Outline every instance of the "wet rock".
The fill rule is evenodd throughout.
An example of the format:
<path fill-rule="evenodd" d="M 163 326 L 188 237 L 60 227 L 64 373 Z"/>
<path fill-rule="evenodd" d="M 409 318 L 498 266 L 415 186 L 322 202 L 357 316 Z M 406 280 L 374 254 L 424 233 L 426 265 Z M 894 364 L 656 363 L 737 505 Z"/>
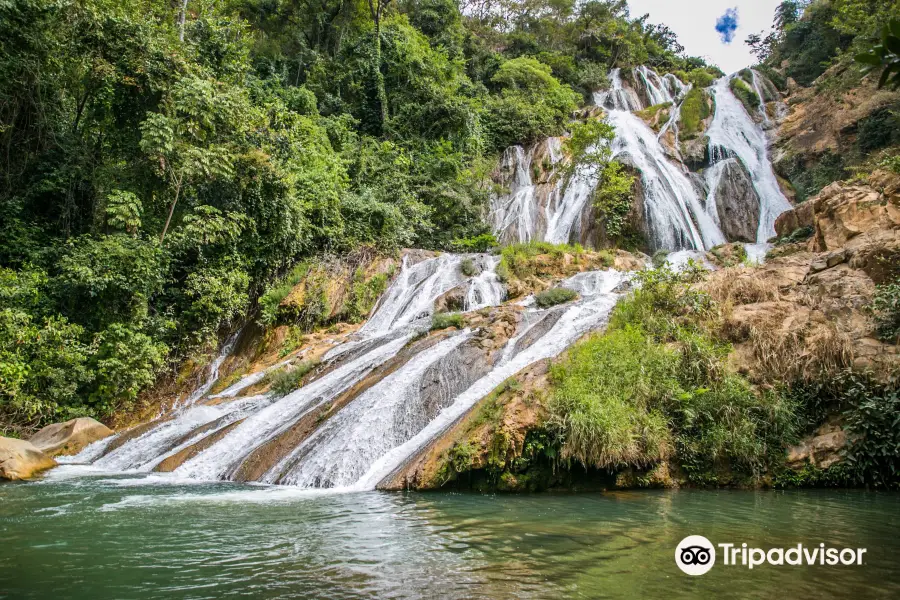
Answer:
<path fill-rule="evenodd" d="M 27 479 L 31 478 L 40 472 L 53 467 L 57 464 L 55 460 L 43 452 L 28 441 L 10 438 L 0 437 L 0 479 L 15 480 Z"/>
<path fill-rule="evenodd" d="M 434 306 L 435 313 L 456 312 L 464 310 L 467 293 L 467 283 L 453 288 L 436 299 Z"/>
<path fill-rule="evenodd" d="M 681 143 L 681 156 L 684 163 L 690 170 L 695 171 L 708 167 L 710 163 L 709 148 L 709 138 L 704 136 Z"/>
<path fill-rule="evenodd" d="M 49 425 L 38 431 L 29 441 L 40 450 L 49 456 L 66 455 L 76 454 L 89 444 L 113 435 L 113 431 L 101 423 L 89 417 L 81 417 L 66 422 Z"/>
<path fill-rule="evenodd" d="M 721 229 L 726 238 L 731 241 L 755 242 L 759 224 L 760 210 L 760 201 L 751 179 L 742 163 L 735 159 L 729 159 L 722 168 L 722 172 L 714 189 L 709 192 L 715 199 Z"/>

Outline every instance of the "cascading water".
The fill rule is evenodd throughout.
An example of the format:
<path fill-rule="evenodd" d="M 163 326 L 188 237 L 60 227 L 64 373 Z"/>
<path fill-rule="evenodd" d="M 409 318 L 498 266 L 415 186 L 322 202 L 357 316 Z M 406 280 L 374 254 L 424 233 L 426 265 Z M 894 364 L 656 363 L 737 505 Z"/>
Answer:
<path fill-rule="evenodd" d="M 640 172 L 644 193 L 644 209 L 653 249 L 707 249 L 726 241 L 724 235 L 704 208 L 696 189 L 684 170 L 669 159 L 657 136 L 642 120 L 631 112 L 637 94 L 622 92 L 622 80 L 617 71 L 610 79 L 612 84 L 610 90 L 595 95 L 595 103 L 608 108 L 608 119 L 617 131 L 613 144 L 613 157 L 629 163 Z M 661 78 L 648 76 L 646 69 L 636 69 L 641 76 L 649 97 L 656 103 L 676 101 Z"/>
<path fill-rule="evenodd" d="M 523 328 L 507 345 L 515 351 L 504 352 L 504 359 L 489 372 L 456 397 L 431 421 L 418 433 L 405 442 L 386 452 L 372 464 L 363 476 L 349 487 L 360 490 L 373 489 L 406 461 L 444 431 L 501 383 L 526 367 L 540 360 L 556 356 L 589 331 L 603 325 L 616 302 L 617 296 L 613 291 L 625 278 L 624 274 L 614 271 L 605 271 L 600 277 L 604 284 L 594 284 L 595 294 L 574 303 L 539 312 L 561 311 L 553 326 L 525 347 L 520 349 L 517 342 L 529 333 L 529 328 Z M 560 285 L 564 287 L 577 284 L 565 280 Z M 531 322 L 533 327 L 537 327 L 542 323 L 540 319 Z"/>
<path fill-rule="evenodd" d="M 503 302 L 506 294 L 505 289 L 496 271 L 501 258 L 492 256 L 485 258 L 481 273 L 471 279 L 466 295 L 464 307 L 467 312 L 490 306 L 496 306 Z"/>
<path fill-rule="evenodd" d="M 192 392 L 192 394 L 181 404 L 176 404 L 175 408 L 188 407 L 193 405 L 200 399 L 207 394 L 219 377 L 219 371 L 223 363 L 230 355 L 241 333 L 240 329 L 230 337 L 222 347 L 219 354 L 208 367 L 206 378 L 202 384 Z"/>
<path fill-rule="evenodd" d="M 708 130 L 711 164 L 699 178 L 678 161 L 683 149 L 679 136 L 682 102 L 692 88 L 670 73 L 662 76 L 642 65 L 628 72 L 629 84 L 624 83 L 621 69 L 614 69 L 609 73 L 610 88 L 595 95 L 595 103 L 605 109 L 617 132 L 612 146 L 615 157 L 640 171 L 643 193 L 644 226 L 650 249 L 679 250 L 705 250 L 728 241 L 722 230 L 715 194 L 723 170 L 719 162 L 728 159 L 740 160 L 750 177 L 759 200 L 759 223 L 756 242 L 761 244 L 774 234 L 774 219 L 790 206 L 779 187 L 767 155 L 767 141 L 763 130 L 746 111 L 729 87 L 730 77 L 720 78 L 706 92 L 715 99 L 715 112 Z M 496 233 L 504 241 L 529 241 L 535 239 L 556 243 L 581 240 L 591 224 L 584 221 L 589 204 L 599 180 L 595 170 L 580 167 L 565 181 L 557 177 L 552 192 L 543 194 L 552 199 L 543 209 L 536 200 L 540 186 L 533 182 L 531 163 L 534 152 L 517 147 L 504 153 L 504 169 L 515 171 L 511 194 L 494 199 L 492 213 Z M 669 104 L 669 117 L 656 133 L 634 112 L 663 103 Z M 753 70 L 753 88 L 760 97 L 760 120 L 766 128 L 773 125 L 765 107 L 766 91 L 772 87 Z M 670 131 L 675 141 L 663 139 Z"/>
<path fill-rule="evenodd" d="M 416 333 L 426 327 L 421 321 L 432 313 L 435 299 L 455 287 L 466 284 L 467 303 L 472 310 L 501 303 L 506 293 L 495 272 L 499 259 L 494 256 L 445 254 L 410 264 L 409 254 L 404 259 L 401 271 L 381 300 L 374 315 L 354 339 L 336 347 L 324 358 L 334 363 L 332 368 L 303 387 L 283 397 L 261 396 L 240 397 L 241 392 L 289 362 L 298 360 L 299 355 L 243 378 L 223 391 L 201 402 L 215 381 L 208 378 L 192 396 L 194 402 L 168 414 L 119 443 L 116 436 L 91 446 L 79 455 L 63 461 L 70 463 L 92 463 L 93 468 L 104 471 L 150 471 L 167 458 L 209 436 L 220 434 L 215 441 L 183 462 L 174 472 L 174 476 L 202 480 L 228 479 L 238 466 L 257 449 L 279 436 L 301 418 L 315 411 L 352 387 L 375 369 L 396 356 Z M 461 273 L 461 261 L 471 259 L 480 269 L 478 276 L 467 278 Z M 234 347 L 231 338 L 209 371 L 214 373 Z"/>
<path fill-rule="evenodd" d="M 427 399 L 421 393 L 422 380 L 426 370 L 470 338 L 470 332 L 464 332 L 439 343 L 417 355 L 400 369 L 369 389 L 329 420 L 262 479 L 269 483 L 283 483 L 305 487 L 340 487 L 355 483 L 376 459 L 392 448 L 405 442 L 426 425 L 424 404 Z"/>
<path fill-rule="evenodd" d="M 486 355 L 478 331 L 442 332 L 413 345 L 409 342 L 424 330 L 437 300 L 450 292 L 463 298 L 464 309 L 470 311 L 502 303 L 506 292 L 496 273 L 497 256 L 444 254 L 416 262 L 407 255 L 398 276 L 380 300 L 372 317 L 353 337 L 329 350 L 318 376 L 282 398 L 269 395 L 241 397 L 242 392 L 288 362 L 282 362 L 244 378 L 213 397 L 205 399 L 234 340 L 228 342 L 203 383 L 182 408 L 143 428 L 96 443 L 68 462 L 90 462 L 95 470 L 147 472 L 168 463 L 173 476 L 201 480 L 239 479 L 315 488 L 374 489 L 447 429 L 499 384 L 534 362 L 558 355 L 585 333 L 604 324 L 626 275 L 612 271 L 581 273 L 560 284 L 580 293 L 577 301 L 547 309 L 526 308 L 512 337 Z M 712 163 L 703 175 L 710 195 L 705 199 L 685 168 L 669 157 L 679 152 L 665 149 L 663 135 L 672 129 L 677 139 L 680 103 L 691 88 L 670 74 L 663 77 L 643 67 L 630 73 L 641 93 L 623 85 L 620 71 L 611 72 L 612 88 L 595 99 L 606 108 L 616 131 L 613 154 L 641 171 L 645 216 L 653 246 L 676 251 L 670 257 L 676 266 L 699 251 L 725 241 L 718 223 L 716 191 L 726 165 L 738 160 L 746 167 L 761 201 L 759 240 L 765 240 L 779 211 L 787 207 L 767 158 L 765 137 L 729 89 L 727 77 L 717 81 L 712 90 L 717 108 L 708 132 Z M 540 155 L 544 175 L 562 160 L 560 140 L 554 137 L 539 154 L 514 147 L 504 155 L 504 169 L 511 174 L 511 195 L 495 200 L 492 216 L 498 234 L 507 236 L 507 241 L 541 239 L 560 243 L 578 238 L 587 206 L 598 183 L 596 174 L 581 168 L 565 182 L 551 173 L 536 184 L 532 162 Z M 632 112 L 644 108 L 643 96 L 650 103 L 672 102 L 670 119 L 657 134 Z M 463 261 L 472 261 L 475 276 L 463 275 Z M 754 257 L 764 251 L 764 244 L 756 244 Z"/>
<path fill-rule="evenodd" d="M 730 88 L 731 76 L 718 79 L 711 88 L 715 101 L 715 115 L 708 131 L 710 156 L 714 163 L 734 156 L 740 160 L 749 173 L 760 201 L 760 215 L 757 236 L 757 243 L 763 243 L 775 235 L 774 224 L 777 217 L 783 212 L 790 209 L 790 204 L 781 191 L 767 152 L 767 141 L 764 133 L 753 121 L 746 111 L 742 103 L 735 97 Z"/>
<path fill-rule="evenodd" d="M 463 282 L 465 278 L 460 269 L 462 258 L 458 255 L 444 254 L 435 258 L 422 261 L 411 266 L 408 265 L 408 256 L 403 258 L 403 265 L 397 279 L 389 288 L 379 304 L 375 313 L 362 328 L 361 332 L 368 335 L 376 335 L 385 334 L 401 326 L 431 315 L 434 302 L 439 296 Z"/>

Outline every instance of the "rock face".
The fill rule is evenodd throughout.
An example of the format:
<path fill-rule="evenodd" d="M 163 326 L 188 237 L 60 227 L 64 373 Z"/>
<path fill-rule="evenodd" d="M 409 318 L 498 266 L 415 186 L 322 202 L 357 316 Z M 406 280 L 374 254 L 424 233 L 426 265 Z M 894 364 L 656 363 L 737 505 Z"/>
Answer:
<path fill-rule="evenodd" d="M 49 456 L 66 455 L 76 454 L 89 444 L 113 435 L 113 431 L 101 423 L 89 417 L 81 417 L 66 422 L 49 425 L 43 428 L 30 438 L 29 442 Z"/>
<path fill-rule="evenodd" d="M 841 460 L 841 452 L 847 443 L 847 435 L 839 426 L 832 424 L 825 424 L 816 431 L 814 435 L 803 440 L 798 445 L 788 449 L 787 464 L 792 468 L 798 469 L 808 464 L 822 469 L 826 469 Z"/>
<path fill-rule="evenodd" d="M 58 463 L 28 441 L 9 438 L 0 437 L 0 479 L 15 480 L 28 479 L 40 472 L 53 467 Z"/>
<path fill-rule="evenodd" d="M 885 281 L 891 268 L 900 262 L 900 177 L 877 171 L 864 183 L 836 183 L 827 187 L 817 196 L 781 216 L 775 226 L 780 236 L 787 236 L 801 228 L 811 227 L 815 233 L 809 240 L 777 248 L 779 256 L 757 269 L 730 269 L 714 274 L 706 284 L 715 299 L 733 305 L 725 325 L 735 349 L 732 362 L 753 380 L 773 376 L 815 377 L 821 368 L 832 372 L 848 366 L 886 377 L 900 366 L 898 346 L 877 340 L 869 311 L 876 285 Z"/>
<path fill-rule="evenodd" d="M 759 224 L 760 210 L 760 201 L 752 182 L 742 163 L 736 159 L 727 159 L 721 167 L 722 172 L 715 189 L 710 190 L 710 198 L 714 198 L 722 232 L 728 240 L 750 242 L 755 242 Z"/>

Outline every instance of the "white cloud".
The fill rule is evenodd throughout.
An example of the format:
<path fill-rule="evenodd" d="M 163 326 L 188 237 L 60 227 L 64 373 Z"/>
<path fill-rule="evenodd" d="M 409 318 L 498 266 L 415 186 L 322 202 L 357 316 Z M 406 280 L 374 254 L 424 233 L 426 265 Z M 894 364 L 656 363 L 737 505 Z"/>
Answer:
<path fill-rule="evenodd" d="M 631 17 L 635 18 L 649 12 L 651 23 L 668 25 L 676 34 L 689 55 L 701 56 L 720 67 L 724 71 L 729 73 L 739 70 L 756 62 L 743 40 L 749 35 L 771 27 L 775 9 L 781 0 L 628 0 Z M 720 34 L 715 30 L 716 20 L 730 8 L 737 8 L 739 15 L 738 27 L 730 44 L 723 43 Z"/>

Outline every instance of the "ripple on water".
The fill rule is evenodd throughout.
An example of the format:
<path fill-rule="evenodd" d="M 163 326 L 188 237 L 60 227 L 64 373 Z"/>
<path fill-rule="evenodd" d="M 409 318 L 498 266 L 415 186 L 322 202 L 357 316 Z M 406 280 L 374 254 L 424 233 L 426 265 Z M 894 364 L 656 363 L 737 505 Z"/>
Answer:
<path fill-rule="evenodd" d="M 451 598 L 646 597 L 690 598 L 733 595 L 736 590 L 754 590 L 758 597 L 834 598 L 899 597 L 894 557 L 900 549 L 898 495 L 831 491 L 779 492 L 696 491 L 504 496 L 445 494 L 334 493 L 227 483 L 185 485 L 163 478 L 124 485 L 126 478 L 94 477 L 0 486 L 0 588 L 17 598 L 44 598 L 63 588 L 74 598 L 215 598 L 232 595 L 273 598 L 447 597 Z M 744 542 L 763 547 L 826 543 L 835 546 L 868 547 L 867 565 L 859 569 L 818 567 L 745 570 L 718 568 L 701 578 L 686 579 L 674 566 L 673 549 L 680 539 L 696 532 L 716 541 Z"/>

